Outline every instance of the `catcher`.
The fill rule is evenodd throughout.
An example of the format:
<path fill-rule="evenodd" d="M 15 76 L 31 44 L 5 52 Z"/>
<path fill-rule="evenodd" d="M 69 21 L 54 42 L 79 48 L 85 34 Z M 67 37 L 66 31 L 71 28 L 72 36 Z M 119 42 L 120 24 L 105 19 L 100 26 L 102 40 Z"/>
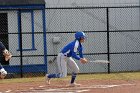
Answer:
<path fill-rule="evenodd" d="M 59 78 L 66 77 L 67 75 L 67 63 L 68 65 L 71 69 L 72 71 L 72 75 L 70 83 L 70 85 L 68 86 L 72 87 L 76 86 L 80 86 L 80 84 L 75 83 L 75 81 L 76 77 L 79 72 L 79 68 L 75 61 L 74 60 L 74 59 L 78 60 L 83 64 L 87 63 L 87 59 L 83 57 L 82 49 L 83 50 L 82 44 L 85 40 L 85 33 L 83 32 L 76 32 L 75 35 L 75 40 L 74 40 L 65 46 L 64 46 L 60 52 L 57 57 L 58 73 L 54 74 L 46 74 L 46 79 L 48 84 L 50 84 L 50 79 L 55 78 Z M 78 57 L 77 53 L 78 51 L 79 55 Z"/>
<path fill-rule="evenodd" d="M 4 43 L 0 42 L 0 53 L 1 51 L 5 59 L 5 61 L 9 61 L 11 59 L 12 55 L 11 54 L 6 48 L 3 44 Z M 0 62 L 0 79 L 4 79 L 6 77 L 7 73 L 7 71 L 5 71 L 5 70 L 1 64 Z"/>

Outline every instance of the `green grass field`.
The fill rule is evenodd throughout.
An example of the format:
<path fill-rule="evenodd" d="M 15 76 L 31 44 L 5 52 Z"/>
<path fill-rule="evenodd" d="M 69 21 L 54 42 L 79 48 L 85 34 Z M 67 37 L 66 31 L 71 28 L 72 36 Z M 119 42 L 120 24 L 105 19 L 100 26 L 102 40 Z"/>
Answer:
<path fill-rule="evenodd" d="M 88 78 L 88 80 L 92 79 L 97 80 L 136 80 L 140 79 L 140 72 L 128 72 L 124 73 L 116 73 L 106 74 L 102 73 L 98 74 L 100 73 L 96 74 L 80 74 L 77 76 L 77 80 L 87 80 Z M 37 82 L 46 80 L 45 79 L 44 77 L 32 77 L 30 78 L 16 78 L 8 79 L 0 80 L 0 83 L 12 83 L 13 81 L 13 83 L 28 82 L 35 82 L 33 81 Z M 65 78 L 61 78 L 58 80 L 68 80 L 72 77 L 69 75 Z M 57 80 L 59 79 L 55 79 L 53 80 Z"/>

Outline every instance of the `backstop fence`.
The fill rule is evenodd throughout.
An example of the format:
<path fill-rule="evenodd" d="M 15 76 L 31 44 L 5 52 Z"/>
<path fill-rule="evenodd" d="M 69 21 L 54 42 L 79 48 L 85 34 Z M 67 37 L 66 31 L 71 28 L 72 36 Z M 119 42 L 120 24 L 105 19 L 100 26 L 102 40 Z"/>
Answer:
<path fill-rule="evenodd" d="M 126 6 L 124 7 L 82 7 L 52 8 L 46 8 L 45 12 L 38 10 L 34 9 L 26 10 L 2 10 L 0 14 L 0 25 L 1 23 L 0 30 L 0 39 L 13 54 L 13 58 L 8 62 L 4 62 L 2 54 L 1 55 L 1 62 L 9 73 L 18 73 L 22 76 L 27 73 L 39 74 L 50 73 L 55 73 L 57 69 L 56 62 L 56 56 L 60 51 L 62 47 L 71 41 L 75 39 L 74 35 L 76 31 L 85 31 L 87 38 L 83 45 L 84 49 L 84 56 L 89 60 L 107 60 L 111 62 L 106 64 L 96 63 L 90 62 L 86 64 L 82 64 L 76 60 L 77 63 L 80 69 L 80 73 L 85 73 L 108 72 L 108 73 L 112 72 L 139 71 L 140 69 L 140 20 L 139 16 L 140 16 L 140 6 Z M 72 72 L 69 68 L 68 73 Z"/>

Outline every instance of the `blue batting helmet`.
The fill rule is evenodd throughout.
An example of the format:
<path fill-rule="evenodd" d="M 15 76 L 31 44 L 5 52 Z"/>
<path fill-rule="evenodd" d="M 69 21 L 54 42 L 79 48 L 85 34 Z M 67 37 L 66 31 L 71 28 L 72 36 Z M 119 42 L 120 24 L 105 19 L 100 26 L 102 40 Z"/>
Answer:
<path fill-rule="evenodd" d="M 80 40 L 81 38 L 85 38 L 86 37 L 84 32 L 81 32 L 79 31 L 75 33 L 75 39 Z"/>

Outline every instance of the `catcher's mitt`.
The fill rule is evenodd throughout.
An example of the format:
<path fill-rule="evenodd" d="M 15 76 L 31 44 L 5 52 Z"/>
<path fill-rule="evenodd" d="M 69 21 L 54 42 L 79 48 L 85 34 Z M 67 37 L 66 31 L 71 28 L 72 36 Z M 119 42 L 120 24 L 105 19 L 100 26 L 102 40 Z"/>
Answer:
<path fill-rule="evenodd" d="M 3 68 L 1 69 L 0 70 L 0 78 L 3 79 L 6 77 L 7 73 L 7 70 L 6 72 L 4 68 Z"/>
<path fill-rule="evenodd" d="M 5 56 L 5 61 L 7 61 L 11 59 L 12 55 L 6 48 L 3 52 L 4 58 Z"/>

